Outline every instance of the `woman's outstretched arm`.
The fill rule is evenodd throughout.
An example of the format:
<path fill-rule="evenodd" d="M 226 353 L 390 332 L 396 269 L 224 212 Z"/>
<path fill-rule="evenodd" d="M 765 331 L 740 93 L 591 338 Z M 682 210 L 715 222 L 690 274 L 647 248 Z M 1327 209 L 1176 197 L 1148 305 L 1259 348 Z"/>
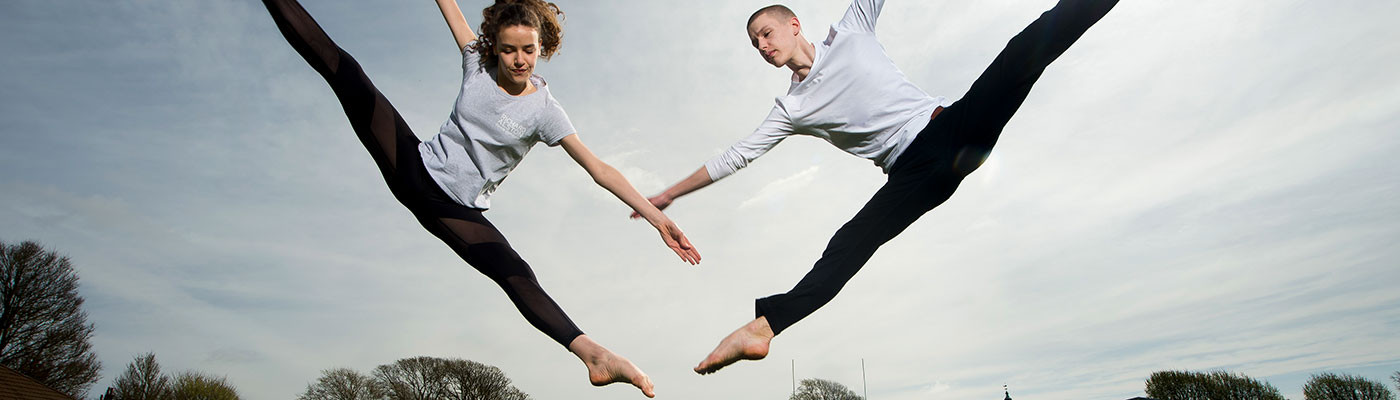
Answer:
<path fill-rule="evenodd" d="M 621 173 L 595 156 L 582 142 L 575 133 L 562 139 L 560 143 L 564 149 L 594 180 L 597 184 L 611 192 L 657 229 L 666 245 L 685 261 L 693 265 L 700 263 L 700 254 L 675 224 L 631 185 Z"/>
<path fill-rule="evenodd" d="M 459 52 L 464 50 L 467 45 L 477 39 L 476 35 L 471 29 L 455 0 L 436 0 L 446 22 L 450 29 L 459 48 Z"/>

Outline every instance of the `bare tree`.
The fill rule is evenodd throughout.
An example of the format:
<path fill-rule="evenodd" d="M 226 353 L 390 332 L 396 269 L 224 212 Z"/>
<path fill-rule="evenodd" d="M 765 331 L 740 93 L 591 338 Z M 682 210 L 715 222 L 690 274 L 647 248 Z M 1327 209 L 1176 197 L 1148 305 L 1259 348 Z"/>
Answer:
<path fill-rule="evenodd" d="M 68 258 L 44 249 L 36 242 L 26 241 L 16 246 L 0 242 L 0 364 L 13 369 L 61 392 L 80 398 L 85 397 L 89 387 L 99 379 L 100 364 L 90 342 L 95 326 L 86 322 L 86 313 L 80 309 L 85 300 L 78 294 L 78 278 Z"/>
<path fill-rule="evenodd" d="M 797 391 L 791 395 L 789 400 L 863 400 L 863 398 L 843 385 L 837 382 L 821 379 L 805 379 L 801 381 Z"/>
<path fill-rule="evenodd" d="M 386 388 L 388 396 L 391 400 L 434 400 L 448 397 L 444 383 L 445 375 L 440 365 L 443 360 L 430 357 L 414 357 L 399 360 L 391 364 L 382 365 L 376 368 L 373 374 Z"/>
<path fill-rule="evenodd" d="M 190 371 L 182 373 L 175 378 L 171 391 L 171 400 L 239 400 L 240 398 L 235 388 L 230 385 L 226 378 L 214 376 L 197 372 Z"/>
<path fill-rule="evenodd" d="M 511 385 L 511 381 L 499 368 L 469 360 L 455 359 L 449 359 L 442 362 L 439 367 L 443 369 L 443 376 L 450 399 L 463 400 L 529 400 L 528 395 Z"/>
<path fill-rule="evenodd" d="M 512 400 L 529 400 L 530 396 L 511 385 L 511 381 L 499 368 L 469 360 L 457 359 L 446 359 L 421 356 L 403 359 L 376 367 L 371 377 L 346 368 L 340 368 L 323 371 L 323 375 L 316 384 L 309 385 L 304 393 L 298 396 L 297 400 Z"/>
<path fill-rule="evenodd" d="M 1397 390 L 1400 390 L 1400 371 L 1396 371 L 1391 377 L 1391 380 L 1395 383 Z"/>
<path fill-rule="evenodd" d="M 469 360 L 426 357 L 413 357 L 399 360 L 393 363 L 377 367 L 374 374 L 387 390 L 387 397 L 392 400 L 416 400 L 439 399 L 474 400 L 528 400 L 529 396 L 510 384 L 510 379 L 498 368 Z"/>
<path fill-rule="evenodd" d="M 298 396 L 296 400 L 385 400 L 386 392 L 382 384 L 372 377 L 366 376 L 348 368 L 337 368 L 323 371 L 323 376 L 314 384 L 309 385 L 304 393 Z"/>
<path fill-rule="evenodd" d="M 1316 374 L 1305 384 L 1303 393 L 1305 400 L 1395 400 L 1394 396 L 1382 383 L 1370 380 L 1360 376 L 1329 373 Z"/>
<path fill-rule="evenodd" d="M 161 370 L 154 353 L 147 353 L 137 357 L 115 381 L 114 386 L 116 398 L 121 399 L 171 400 L 172 388 L 170 377 L 162 375 Z"/>

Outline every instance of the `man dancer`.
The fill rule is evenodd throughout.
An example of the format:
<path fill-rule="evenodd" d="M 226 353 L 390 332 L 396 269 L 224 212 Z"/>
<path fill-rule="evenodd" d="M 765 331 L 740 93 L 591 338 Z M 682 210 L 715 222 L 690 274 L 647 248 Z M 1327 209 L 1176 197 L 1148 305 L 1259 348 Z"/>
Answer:
<path fill-rule="evenodd" d="M 791 86 L 754 133 L 712 159 L 687 178 L 648 200 L 662 210 L 678 198 L 731 174 L 763 154 L 792 134 L 819 137 L 851 154 L 871 160 L 888 174 L 888 181 L 852 219 L 837 231 L 810 272 L 789 292 L 756 300 L 756 318 L 726 337 L 694 370 L 705 375 L 737 361 L 764 359 L 773 337 L 831 300 L 882 244 L 893 238 L 921 216 L 948 199 L 963 179 L 986 159 L 1003 128 L 1017 110 L 1044 69 L 1115 5 L 1117 0 L 1062 0 L 1015 36 L 974 83 L 963 98 L 943 108 L 943 98 L 933 98 L 908 81 L 883 50 L 873 31 L 884 0 L 854 0 L 841 20 L 831 26 L 824 41 L 813 43 L 803 36 L 799 19 L 785 6 L 773 4 L 752 14 L 746 27 L 753 46 L 768 64 L 793 70 Z"/>

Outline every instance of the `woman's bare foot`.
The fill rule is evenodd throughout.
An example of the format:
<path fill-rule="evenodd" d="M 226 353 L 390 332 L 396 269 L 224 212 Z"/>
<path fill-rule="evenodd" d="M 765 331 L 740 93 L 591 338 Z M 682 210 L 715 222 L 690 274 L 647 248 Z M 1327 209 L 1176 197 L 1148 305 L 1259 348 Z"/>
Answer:
<path fill-rule="evenodd" d="M 590 381 L 594 386 L 603 386 L 614 383 L 629 383 L 638 388 L 649 398 L 655 397 L 653 385 L 648 376 L 627 359 L 612 352 L 585 335 L 580 335 L 572 341 L 568 347 L 587 367 Z"/>
<path fill-rule="evenodd" d="M 693 370 L 700 374 L 709 374 L 740 360 L 761 360 L 768 354 L 771 340 L 775 336 L 765 317 L 758 317 L 730 334 L 713 350 L 711 354 Z"/>

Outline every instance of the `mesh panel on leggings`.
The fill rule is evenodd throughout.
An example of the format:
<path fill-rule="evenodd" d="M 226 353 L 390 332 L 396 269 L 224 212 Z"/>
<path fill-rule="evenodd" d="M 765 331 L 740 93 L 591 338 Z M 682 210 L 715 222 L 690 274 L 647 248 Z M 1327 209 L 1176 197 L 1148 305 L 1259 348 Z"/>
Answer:
<path fill-rule="evenodd" d="M 529 323 L 562 345 L 567 347 L 571 341 L 582 333 L 561 308 L 541 287 L 529 265 L 510 247 L 501 233 L 482 217 L 479 221 L 444 218 L 436 220 L 446 232 L 434 232 L 466 261 L 501 287 Z"/>
<path fill-rule="evenodd" d="M 276 24 L 291 45 L 329 84 L 340 101 L 352 127 L 363 144 L 371 154 L 386 180 L 394 174 L 396 153 L 396 138 L 400 135 L 413 135 L 402 118 L 384 96 L 380 93 L 355 60 L 334 43 L 318 24 L 295 0 L 263 0 Z"/>

